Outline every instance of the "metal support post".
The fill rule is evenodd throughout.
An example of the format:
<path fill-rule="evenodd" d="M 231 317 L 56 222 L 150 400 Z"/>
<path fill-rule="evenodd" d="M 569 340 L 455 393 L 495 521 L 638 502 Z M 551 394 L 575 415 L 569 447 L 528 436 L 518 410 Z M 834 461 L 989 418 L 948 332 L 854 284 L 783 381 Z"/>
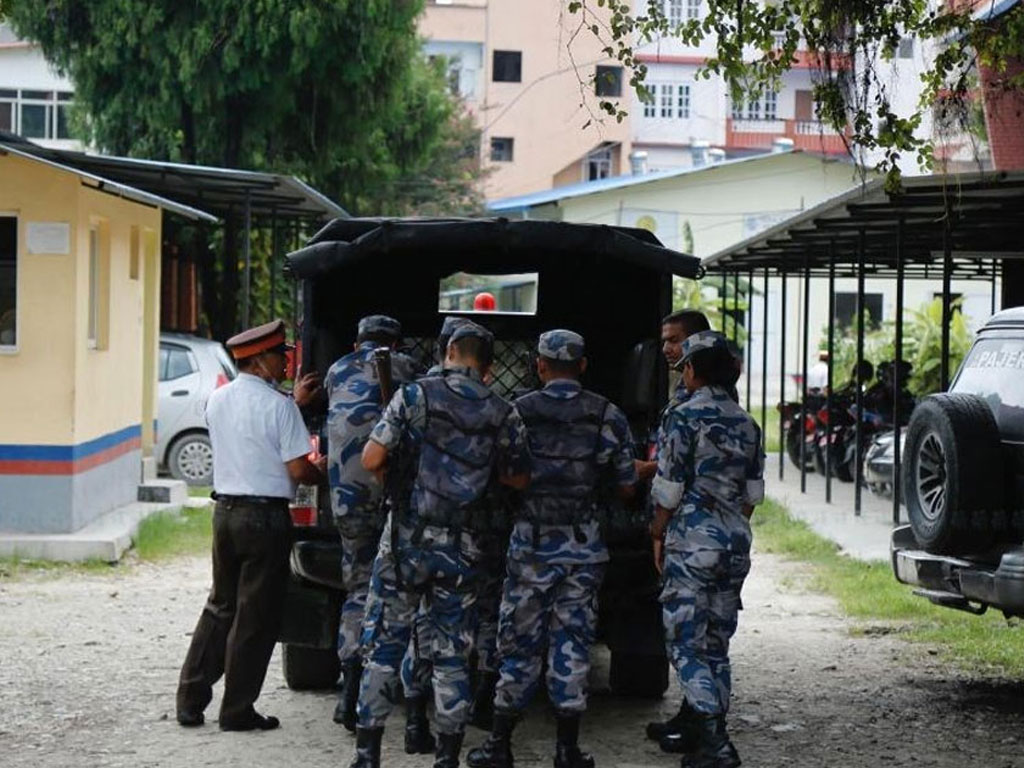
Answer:
<path fill-rule="evenodd" d="M 784 406 L 786 399 L 786 339 L 787 285 L 787 278 L 784 264 L 780 271 L 781 286 L 780 317 L 780 404 Z M 784 408 L 779 407 L 779 480 L 784 479 L 785 451 Z"/>
<path fill-rule="evenodd" d="M 997 290 L 998 262 L 994 258 L 991 263 L 992 272 L 991 281 L 990 312 L 993 316 L 996 312 L 997 303 Z"/>
<path fill-rule="evenodd" d="M 806 493 L 806 474 L 808 456 L 806 454 L 807 445 L 805 433 L 808 413 L 807 406 L 808 389 L 807 385 L 809 342 L 810 272 L 809 254 L 805 250 L 804 257 L 802 353 L 801 423 L 797 433 L 801 436 L 800 449 L 801 471 L 801 492 Z"/>
<path fill-rule="evenodd" d="M 278 231 L 278 224 L 276 210 L 272 210 L 271 219 L 271 242 L 269 258 L 270 278 L 270 305 L 269 318 L 272 320 L 277 317 L 276 308 L 276 292 L 277 284 L 276 261 L 277 251 L 279 250 Z"/>
<path fill-rule="evenodd" d="M 728 279 L 728 272 L 723 268 L 721 275 L 720 312 L 721 318 L 721 333 L 728 337 L 727 291 Z"/>
<path fill-rule="evenodd" d="M 952 243 L 951 236 L 951 212 L 947 201 L 943 233 L 942 305 L 941 349 L 940 370 L 941 389 L 945 392 L 948 388 L 950 375 L 949 365 L 950 345 L 950 330 L 952 309 L 951 304 Z"/>
<path fill-rule="evenodd" d="M 826 415 L 827 413 L 825 452 L 824 460 L 825 468 L 826 502 L 831 504 L 832 496 L 832 446 L 831 442 L 832 428 L 833 385 L 834 365 L 835 307 L 835 244 L 833 240 L 829 247 L 828 306 L 828 334 L 827 343 L 828 361 L 826 395 Z"/>
<path fill-rule="evenodd" d="M 895 335 L 895 356 L 893 372 L 893 386 L 894 390 L 893 409 L 894 440 L 893 447 L 893 486 L 892 490 L 893 506 L 893 524 L 898 525 L 900 521 L 901 493 L 901 420 L 903 415 L 901 411 L 901 393 L 904 382 L 901 369 L 903 357 L 903 330 L 905 261 L 904 256 L 904 221 L 902 217 L 897 221 L 896 264 L 897 269 Z"/>
<path fill-rule="evenodd" d="M 751 269 L 748 274 L 747 309 L 747 337 L 745 346 L 746 360 L 746 409 L 749 413 L 751 409 L 751 387 L 753 355 L 753 301 L 752 303 L 753 291 L 754 273 Z"/>
<path fill-rule="evenodd" d="M 865 261 L 866 239 L 865 231 L 861 229 L 859 234 L 857 276 L 857 327 L 856 350 L 856 394 L 855 451 L 854 455 L 855 465 L 853 474 L 855 483 L 855 515 L 861 515 L 862 501 L 863 405 L 863 376 L 861 370 L 864 358 L 865 290 Z"/>
<path fill-rule="evenodd" d="M 762 430 L 762 450 L 766 455 L 767 427 L 767 367 L 768 345 L 769 301 L 769 271 L 765 266 L 763 277 L 762 339 L 762 356 L 761 389 L 762 400 L 760 425 Z"/>
<path fill-rule="evenodd" d="M 733 271 L 733 311 L 732 315 L 733 325 L 733 334 L 732 339 L 734 343 L 738 345 L 739 341 L 739 277 L 739 270 Z"/>

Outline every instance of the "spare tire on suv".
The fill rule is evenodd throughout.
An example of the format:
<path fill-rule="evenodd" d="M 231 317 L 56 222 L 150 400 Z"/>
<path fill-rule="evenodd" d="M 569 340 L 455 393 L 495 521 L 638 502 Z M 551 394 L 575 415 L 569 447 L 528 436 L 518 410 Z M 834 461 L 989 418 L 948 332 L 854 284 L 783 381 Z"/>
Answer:
<path fill-rule="evenodd" d="M 983 549 L 1010 532 L 1010 519 L 1004 508 L 1004 472 L 999 430 L 993 414 L 986 401 L 976 395 L 961 393 L 944 393 L 929 396 L 917 405 L 908 427 L 902 478 L 904 495 L 914 536 L 921 547 L 936 554 L 962 554 Z"/>

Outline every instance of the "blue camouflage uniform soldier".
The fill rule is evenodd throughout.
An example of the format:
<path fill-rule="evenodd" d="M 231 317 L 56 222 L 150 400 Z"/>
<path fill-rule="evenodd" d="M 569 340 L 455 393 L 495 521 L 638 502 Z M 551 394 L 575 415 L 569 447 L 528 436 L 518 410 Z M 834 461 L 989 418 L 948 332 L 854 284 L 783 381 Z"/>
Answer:
<path fill-rule="evenodd" d="M 355 348 L 333 364 L 324 379 L 329 400 L 327 422 L 328 446 L 328 471 L 333 515 L 341 536 L 342 552 L 342 574 L 347 593 L 341 612 L 337 647 L 343 673 L 343 685 L 333 719 L 351 731 L 355 731 L 358 685 L 361 674 L 360 639 L 368 586 L 384 520 L 380 510 L 380 484 L 360 465 L 361 454 L 372 429 L 379 420 L 383 409 L 380 387 L 373 360 L 373 350 L 381 346 L 394 347 L 402 335 L 398 320 L 382 315 L 370 315 L 359 320 Z M 401 355 L 392 354 L 393 380 L 400 382 L 410 380 L 412 371 L 411 361 Z"/>
<path fill-rule="evenodd" d="M 727 648 L 737 626 L 741 587 L 750 567 L 751 532 L 749 518 L 754 506 L 763 500 L 763 459 L 760 429 L 750 416 L 731 399 L 728 389 L 734 379 L 734 364 L 723 334 L 706 330 L 692 335 L 683 343 L 680 365 L 690 398 L 666 414 L 658 451 L 658 470 L 651 489 L 657 511 L 651 528 L 656 562 L 662 568 L 663 584 L 661 596 L 668 651 L 684 694 L 676 732 L 660 740 L 665 750 L 685 753 L 682 768 L 735 768 L 741 761 L 724 728 L 731 692 L 731 670 Z"/>
<path fill-rule="evenodd" d="M 433 685 L 438 744 L 434 768 L 457 768 L 469 706 L 468 658 L 472 643 L 478 550 L 472 531 L 481 500 L 494 479 L 515 488 L 525 488 L 529 477 L 529 458 L 524 427 L 515 409 L 487 388 L 483 381 L 493 357 L 493 336 L 479 325 L 468 323 L 453 332 L 443 373 L 403 386 L 392 399 L 363 452 L 363 467 L 376 473 L 384 469 L 391 453 L 401 452 L 404 440 L 416 446 L 417 468 L 408 502 L 393 504 L 374 565 L 362 637 L 365 660 L 358 705 L 357 749 L 350 768 L 376 768 L 380 763 L 380 746 L 384 723 L 395 701 L 398 669 L 411 637 L 411 625 L 425 596 L 433 631 Z"/>
<path fill-rule="evenodd" d="M 558 768 L 591 768 L 595 761 L 578 747 L 579 722 L 586 705 L 590 647 L 595 633 L 598 593 L 609 556 L 596 516 L 603 490 L 615 487 L 623 498 L 631 496 L 636 479 L 632 438 L 626 416 L 605 398 L 582 388 L 579 379 L 586 367 L 583 337 L 569 330 L 552 330 L 539 336 L 537 369 L 544 388 L 516 399 L 515 404 L 527 428 L 531 457 L 531 482 L 523 497 L 509 543 L 507 576 L 500 612 L 498 651 L 501 662 L 494 703 L 493 731 L 483 746 L 468 753 L 468 764 L 474 768 L 504 768 L 512 766 L 511 735 L 515 723 L 539 685 L 544 655 L 548 657 L 547 690 L 556 709 L 557 735 L 554 765 Z"/>

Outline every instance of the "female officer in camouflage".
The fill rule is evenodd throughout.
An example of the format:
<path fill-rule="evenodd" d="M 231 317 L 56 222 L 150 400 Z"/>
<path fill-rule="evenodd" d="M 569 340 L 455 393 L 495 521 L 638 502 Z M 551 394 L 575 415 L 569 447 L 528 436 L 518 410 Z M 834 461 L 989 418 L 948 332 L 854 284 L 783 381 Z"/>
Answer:
<path fill-rule="evenodd" d="M 541 334 L 538 346 L 538 373 L 545 388 L 520 397 L 514 402 L 526 426 L 531 455 L 531 478 L 509 542 L 506 585 L 500 608 L 498 647 L 500 674 L 494 699 L 493 732 L 483 746 L 470 752 L 467 761 L 472 768 L 511 768 L 513 761 L 510 742 L 513 725 L 538 687 L 544 655 L 548 656 L 547 689 L 557 717 L 556 768 L 593 768 L 593 759 L 578 748 L 579 721 L 586 706 L 586 680 L 589 667 L 589 652 L 595 629 L 598 592 L 609 556 L 595 515 L 601 483 L 606 479 L 625 497 L 631 494 L 636 479 L 632 441 L 626 416 L 605 398 L 582 388 L 578 380 L 586 366 L 583 337 L 571 331 L 556 330 Z"/>
<path fill-rule="evenodd" d="M 742 585 L 750 566 L 751 533 L 748 516 L 763 497 L 761 434 L 756 422 L 728 396 L 735 369 L 723 334 L 705 330 L 690 336 L 683 344 L 680 362 L 683 379 L 692 397 L 671 409 L 664 422 L 658 453 L 658 469 L 652 488 L 656 509 L 652 529 L 655 558 L 664 575 L 661 599 L 669 654 L 685 696 L 677 720 L 679 736 L 669 740 L 672 750 L 688 753 L 682 760 L 682 768 L 735 768 L 741 761 L 724 728 L 732 684 L 727 645 L 736 630 Z"/>

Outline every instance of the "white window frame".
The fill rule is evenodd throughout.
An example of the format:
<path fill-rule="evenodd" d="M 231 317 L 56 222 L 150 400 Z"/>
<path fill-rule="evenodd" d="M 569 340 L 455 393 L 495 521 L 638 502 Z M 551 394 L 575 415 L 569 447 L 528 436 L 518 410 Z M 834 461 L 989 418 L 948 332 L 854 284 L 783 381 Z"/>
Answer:
<path fill-rule="evenodd" d="M 71 136 L 59 136 L 59 112 L 62 107 L 70 107 L 73 102 L 74 96 L 73 92 L 39 89 L 26 89 L 0 88 L 0 90 L 15 91 L 15 96 L 0 96 L 0 102 L 11 105 L 12 109 L 11 122 L 11 132 L 22 137 L 24 128 L 23 109 L 27 106 L 42 106 L 45 110 L 45 120 L 44 135 L 36 137 L 25 137 L 35 140 L 69 140 Z M 37 91 L 49 93 L 49 98 L 26 97 L 25 93 Z"/>
<path fill-rule="evenodd" d="M 21 305 L 19 300 L 18 277 L 22 266 L 20 240 L 20 220 L 18 212 L 0 210 L 0 217 L 15 219 L 15 287 L 14 293 L 15 299 L 14 305 L 15 317 L 15 339 L 14 344 L 0 344 L 0 355 L 10 355 L 17 354 L 20 350 L 20 341 L 22 329 L 21 322 Z"/>
<path fill-rule="evenodd" d="M 684 0 L 664 0 L 663 5 L 663 11 L 670 28 L 675 28 L 681 25 L 684 20 Z"/>
<path fill-rule="evenodd" d="M 701 0 L 686 0 L 686 10 L 685 15 L 687 20 L 698 20 L 701 18 L 702 4 Z"/>
<path fill-rule="evenodd" d="M 763 108 L 763 119 L 773 121 L 778 119 L 778 93 L 775 91 L 769 91 L 765 90 L 761 100 L 761 104 Z"/>
<path fill-rule="evenodd" d="M 646 119 L 656 118 L 658 111 L 658 85 L 651 85 L 647 86 L 652 100 L 643 102 L 643 117 Z"/>
<path fill-rule="evenodd" d="M 612 155 L 611 148 L 606 148 L 601 150 L 597 150 L 590 153 L 584 158 L 583 165 L 583 181 L 587 181 L 598 180 L 611 177 L 612 168 Z M 590 179 L 590 166 L 593 163 L 596 167 L 604 167 L 605 173 L 602 177 L 599 172 L 595 179 Z"/>
<path fill-rule="evenodd" d="M 98 344 L 100 317 L 100 246 L 100 226 L 94 222 L 89 229 L 88 266 L 87 317 L 87 348 L 92 349 L 98 349 Z"/>
<path fill-rule="evenodd" d="M 658 117 L 662 119 L 672 119 L 675 114 L 674 89 L 673 84 L 661 84 L 659 87 L 659 102 Z"/>
<path fill-rule="evenodd" d="M 686 83 L 680 83 L 676 85 L 676 117 L 679 119 L 689 119 L 691 106 L 691 93 L 690 84 Z"/>

